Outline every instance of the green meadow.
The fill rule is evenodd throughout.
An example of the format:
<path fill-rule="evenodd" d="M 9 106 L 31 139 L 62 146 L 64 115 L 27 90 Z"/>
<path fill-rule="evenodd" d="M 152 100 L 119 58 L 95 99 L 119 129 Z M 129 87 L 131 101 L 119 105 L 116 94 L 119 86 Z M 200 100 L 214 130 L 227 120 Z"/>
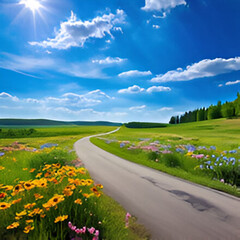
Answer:
<path fill-rule="evenodd" d="M 108 132 L 117 127 L 95 126 L 67 126 L 47 127 L 29 126 L 37 130 L 29 136 L 5 138 L 0 138 L 0 152 L 5 153 L 0 158 L 0 239 L 6 240 L 17 239 L 71 239 L 75 237 L 82 237 L 82 239 L 92 239 L 94 236 L 97 239 L 123 239 L 138 240 L 149 239 L 149 235 L 141 225 L 137 224 L 136 219 L 132 217 L 128 228 L 125 227 L 125 219 L 126 211 L 117 203 L 112 199 L 104 194 L 101 189 L 101 185 L 94 183 L 87 171 L 81 166 L 74 167 L 78 157 L 73 150 L 73 145 L 77 140 L 87 136 L 99 133 Z M 68 226 L 69 220 L 79 231 L 83 231 L 86 225 L 86 232 L 78 234 Z M 40 149 L 40 146 L 47 143 L 51 143 L 58 144 L 58 146 L 44 149 Z M 19 134 L 19 128 L 11 128 L 15 134 Z M 88 228 L 96 228 L 93 232 L 88 231 Z M 9 129 L 3 129 L 4 132 Z"/>
<path fill-rule="evenodd" d="M 150 167 L 167 173 L 202 185 L 232 194 L 236 196 L 240 196 L 239 186 L 240 174 L 240 164 L 239 162 L 240 156 L 238 147 L 240 146 L 240 119 L 219 119 L 174 125 L 170 125 L 160 128 L 148 128 L 142 129 L 121 127 L 119 131 L 105 137 L 105 139 L 97 138 L 90 139 L 92 142 L 103 149 L 130 161 Z M 145 145 L 158 140 L 160 145 L 170 145 L 168 149 L 169 154 L 165 154 L 142 150 L 138 148 L 129 150 L 130 146 L 140 146 L 140 139 L 147 139 Z M 189 153 L 185 148 L 190 145 L 196 148 L 193 153 Z M 120 147 L 121 142 L 130 141 L 125 147 Z M 182 148 L 182 154 L 176 151 L 177 148 Z M 221 159 L 229 159 L 233 162 L 227 162 Z M 236 153 L 228 152 L 235 149 Z M 207 149 L 200 149 L 202 145 Z M 210 149 L 211 145 L 216 148 Z M 206 164 L 207 160 L 210 163 Z"/>

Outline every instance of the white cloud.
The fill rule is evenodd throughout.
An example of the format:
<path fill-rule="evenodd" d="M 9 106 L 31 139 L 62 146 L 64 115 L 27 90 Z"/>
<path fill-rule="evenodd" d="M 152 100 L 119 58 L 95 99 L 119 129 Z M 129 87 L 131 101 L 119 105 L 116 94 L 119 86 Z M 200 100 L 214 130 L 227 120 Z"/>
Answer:
<path fill-rule="evenodd" d="M 104 38 L 108 34 L 113 38 L 112 33 L 111 35 L 111 30 L 118 31 L 123 30 L 114 26 L 118 24 L 123 24 L 126 16 L 123 10 L 118 9 L 115 15 L 111 13 L 96 17 L 92 20 L 88 21 L 77 20 L 77 16 L 71 11 L 71 17 L 66 21 L 61 23 L 59 31 L 56 32 L 54 38 L 49 38 L 41 42 L 29 42 L 29 44 L 39 46 L 46 48 L 48 47 L 56 49 L 67 49 L 71 47 L 83 47 L 86 41 L 91 38 Z"/>
<path fill-rule="evenodd" d="M 219 84 L 218 87 L 223 87 L 223 84 Z"/>
<path fill-rule="evenodd" d="M 173 8 L 174 8 L 179 5 L 185 5 L 187 4 L 185 0 L 145 0 L 145 6 L 141 8 L 143 9 L 141 10 L 150 11 L 160 11 L 167 10 Z"/>
<path fill-rule="evenodd" d="M 36 78 L 40 78 L 29 74 L 30 73 L 43 73 L 46 71 L 51 71 L 71 76 L 82 78 L 106 78 L 106 75 L 102 71 L 105 65 L 99 65 L 97 66 L 91 62 L 72 62 L 68 63 L 63 59 L 53 58 L 49 56 L 47 57 L 42 57 L 22 56 L 12 55 L 14 54 L 3 53 L 5 54 L 0 54 L 1 58 L 0 59 L 0 68 L 9 70 L 25 75 Z"/>
<path fill-rule="evenodd" d="M 162 112 L 165 111 L 172 111 L 174 109 L 171 107 L 163 107 L 157 110 L 158 111 Z"/>
<path fill-rule="evenodd" d="M 237 81 L 232 81 L 226 82 L 225 86 L 226 85 L 234 85 L 240 83 L 240 80 L 235 80 Z"/>
<path fill-rule="evenodd" d="M 171 91 L 171 88 L 170 87 L 158 86 L 151 86 L 153 87 L 148 87 L 150 88 L 146 89 L 146 92 L 151 93 L 156 92 Z"/>
<path fill-rule="evenodd" d="M 163 15 L 161 16 L 153 14 L 153 18 L 159 19 L 163 19 L 166 18 L 167 15 L 166 12 L 163 12 Z"/>
<path fill-rule="evenodd" d="M 187 81 L 199 78 L 210 77 L 222 74 L 240 70 L 240 57 L 237 57 L 233 58 L 225 59 L 221 58 L 217 58 L 212 60 L 208 59 L 205 59 L 197 63 L 187 66 L 185 70 L 181 69 L 183 68 L 179 68 L 176 70 L 168 71 L 167 73 L 159 75 L 158 75 L 150 80 L 153 82 L 160 82 L 181 81 Z"/>
<path fill-rule="evenodd" d="M 146 105 L 142 105 L 140 106 L 134 106 L 129 108 L 130 111 L 141 111 L 146 108 Z"/>
<path fill-rule="evenodd" d="M 134 85 L 130 87 L 129 87 L 126 89 L 122 89 L 117 92 L 119 93 L 127 93 L 134 94 L 143 92 L 145 89 L 138 86 L 138 85 Z"/>
<path fill-rule="evenodd" d="M 151 71 L 143 71 L 135 70 L 131 70 L 129 71 L 123 72 L 117 75 L 120 77 L 139 77 L 152 75 Z"/>
<path fill-rule="evenodd" d="M 20 100 L 15 96 L 10 95 L 9 93 L 3 92 L 1 93 L 0 94 L 0 99 L 11 100 L 16 102 Z"/>
<path fill-rule="evenodd" d="M 115 64 L 121 63 L 127 60 L 128 59 L 125 59 L 117 57 L 112 58 L 114 57 L 108 57 L 104 59 L 96 59 L 92 60 L 92 63 L 105 64 L 112 64 L 117 63 Z"/>
<path fill-rule="evenodd" d="M 158 25 L 152 25 L 152 27 L 156 29 L 160 29 L 160 26 Z"/>

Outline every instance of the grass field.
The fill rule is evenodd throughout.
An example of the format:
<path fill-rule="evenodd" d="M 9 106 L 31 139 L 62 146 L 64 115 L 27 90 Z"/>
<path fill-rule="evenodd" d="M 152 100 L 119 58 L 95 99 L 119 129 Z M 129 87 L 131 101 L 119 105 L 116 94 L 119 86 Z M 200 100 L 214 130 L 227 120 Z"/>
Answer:
<path fill-rule="evenodd" d="M 103 149 L 128 160 L 159 170 L 181 178 L 185 179 L 238 196 L 240 196 L 240 191 L 233 183 L 239 181 L 240 169 L 239 162 L 240 156 L 238 147 L 240 146 L 240 119 L 228 120 L 224 119 L 213 120 L 175 125 L 169 125 L 163 128 L 132 129 L 123 127 L 116 133 L 106 136 L 106 139 L 101 139 L 95 138 L 91 139 L 92 142 Z M 147 139 L 146 144 L 156 141 L 161 145 L 170 145 L 169 149 L 171 153 L 167 154 L 157 154 L 139 149 L 128 150 L 129 147 L 139 145 L 139 139 Z M 185 147 L 190 145 L 197 149 L 189 155 Z M 236 159 L 230 165 L 228 161 L 226 165 L 222 159 Z M 182 148 L 182 154 L 176 152 L 176 148 Z M 121 144 L 127 140 L 129 143 L 121 147 Z M 209 150 L 211 146 L 216 147 L 216 150 Z M 216 161 L 221 162 L 220 166 L 216 164 Z M 224 178 L 225 183 L 218 181 Z M 228 152 L 235 149 L 236 153 Z M 204 162 L 210 161 L 209 166 Z M 203 149 L 199 146 L 204 146 L 207 150 Z M 235 180 L 229 180 L 232 176 Z M 210 169 L 199 169 L 205 167 Z"/>
<path fill-rule="evenodd" d="M 126 211 L 112 199 L 102 193 L 100 189 L 90 178 L 89 174 L 82 168 L 75 168 L 72 163 L 77 157 L 74 151 L 72 151 L 74 142 L 83 137 L 98 133 L 111 131 L 116 127 L 68 127 L 57 127 L 37 128 L 35 125 L 38 135 L 30 138 L 22 138 L 0 139 L 0 147 L 8 147 L 0 151 L 4 153 L 0 158 L 0 239 L 67 239 L 71 239 L 75 236 L 80 236 L 84 239 L 92 239 L 95 235 L 96 239 L 128 239 L 133 240 L 148 239 L 149 237 L 143 226 L 137 224 L 134 218 L 131 219 L 129 228 L 125 228 L 125 219 Z M 86 229 L 86 233 L 81 235 L 77 234 L 68 227 L 68 221 L 70 221 L 82 231 L 84 225 L 89 228 L 94 227 L 96 230 L 92 233 Z M 51 143 L 58 144 L 58 147 L 40 149 L 40 146 L 46 143 Z M 39 182 L 47 185 L 43 187 L 39 186 Z M 55 197 L 59 202 L 55 203 L 52 199 Z M 78 204 L 74 203 L 78 198 Z M 98 237 L 97 229 L 100 232 Z"/>

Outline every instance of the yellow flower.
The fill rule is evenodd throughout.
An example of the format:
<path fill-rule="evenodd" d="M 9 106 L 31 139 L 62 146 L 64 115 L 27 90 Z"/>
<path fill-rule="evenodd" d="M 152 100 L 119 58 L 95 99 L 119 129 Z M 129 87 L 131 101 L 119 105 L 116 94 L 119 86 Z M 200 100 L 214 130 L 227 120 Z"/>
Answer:
<path fill-rule="evenodd" d="M 11 204 L 9 203 L 4 202 L 0 202 L 0 210 L 6 210 L 4 209 L 10 208 Z"/>
<path fill-rule="evenodd" d="M 24 205 L 25 210 L 26 209 L 30 209 L 33 208 L 36 204 L 37 203 L 31 203 Z"/>
<path fill-rule="evenodd" d="M 76 176 L 76 173 L 74 171 L 70 171 L 66 174 L 71 177 Z"/>
<path fill-rule="evenodd" d="M 16 162 L 16 158 L 14 157 L 13 156 L 13 161 Z"/>
<path fill-rule="evenodd" d="M 65 200 L 63 195 L 61 195 L 55 194 L 54 197 L 53 197 L 50 199 L 49 200 L 47 203 L 43 204 L 43 207 L 46 208 L 54 207 L 55 206 L 59 203 Z"/>
<path fill-rule="evenodd" d="M 86 179 L 87 186 L 89 186 L 93 184 L 94 183 L 92 179 Z"/>
<path fill-rule="evenodd" d="M 89 198 L 95 194 L 93 193 L 89 194 L 85 193 L 82 194 L 82 195 L 87 198 Z"/>
<path fill-rule="evenodd" d="M 35 200 L 38 200 L 43 198 L 43 196 L 37 193 L 34 194 Z"/>
<path fill-rule="evenodd" d="M 41 170 L 44 171 L 50 168 L 52 166 L 48 164 L 46 164 L 44 168 Z"/>
<path fill-rule="evenodd" d="M 82 205 L 82 200 L 81 199 L 77 199 L 73 202 L 80 205 Z"/>
<path fill-rule="evenodd" d="M 29 212 L 28 216 L 32 217 L 38 214 L 39 214 L 39 215 L 44 213 L 44 211 L 43 210 L 39 208 L 36 208 L 34 209 L 30 212 Z"/>
<path fill-rule="evenodd" d="M 27 171 L 29 169 L 27 168 L 23 168 L 23 171 Z"/>
<path fill-rule="evenodd" d="M 23 232 L 27 234 L 32 230 L 34 229 L 34 226 L 29 225 L 25 227 Z"/>
<path fill-rule="evenodd" d="M 37 178 L 41 177 L 42 173 L 38 173 L 36 176 L 36 178 Z"/>
<path fill-rule="evenodd" d="M 103 185 L 102 184 L 98 184 L 95 186 L 101 189 L 103 188 Z"/>
<path fill-rule="evenodd" d="M 102 196 L 101 195 L 98 191 L 99 190 L 95 187 L 92 187 L 90 190 L 98 197 Z"/>
<path fill-rule="evenodd" d="M 80 168 L 76 170 L 76 172 L 82 174 L 86 174 L 86 169 L 84 168 Z"/>
<path fill-rule="evenodd" d="M 16 204 L 20 202 L 21 202 L 22 198 L 18 198 L 20 199 L 13 200 L 12 203 L 12 204 Z"/>
<path fill-rule="evenodd" d="M 63 192 L 64 195 L 67 196 L 71 196 L 73 193 L 74 192 L 68 189 L 64 189 Z"/>
<path fill-rule="evenodd" d="M 19 222 L 13 222 L 13 223 L 6 228 L 6 229 L 10 229 L 17 228 L 19 226 Z"/>
<path fill-rule="evenodd" d="M 188 156 L 192 156 L 193 154 L 193 152 L 189 152 L 185 155 Z"/>
<path fill-rule="evenodd" d="M 21 184 L 16 185 L 13 189 L 13 191 L 12 196 L 14 196 L 20 192 L 24 191 L 24 189 Z"/>
<path fill-rule="evenodd" d="M 24 221 L 27 223 L 25 224 L 33 223 L 33 219 L 28 220 Z"/>
<path fill-rule="evenodd" d="M 67 219 L 68 217 L 68 215 L 62 215 L 64 216 L 60 216 L 55 219 L 54 223 L 56 223 L 60 221 L 62 222 L 63 221 Z"/>
<path fill-rule="evenodd" d="M 6 167 L 0 166 L 0 170 L 4 170 L 5 168 Z"/>
<path fill-rule="evenodd" d="M 21 211 L 23 212 L 17 213 L 16 212 L 16 216 L 19 217 L 25 216 L 27 214 L 26 210 Z"/>
<path fill-rule="evenodd" d="M 59 163 L 55 164 L 52 164 L 52 167 L 55 168 L 60 168 L 61 166 L 61 164 Z"/>
<path fill-rule="evenodd" d="M 9 185 L 5 185 L 7 186 L 0 187 L 6 191 L 11 191 L 13 188 L 13 186 Z"/>
<path fill-rule="evenodd" d="M 32 173 L 37 169 L 33 168 L 28 172 Z"/>

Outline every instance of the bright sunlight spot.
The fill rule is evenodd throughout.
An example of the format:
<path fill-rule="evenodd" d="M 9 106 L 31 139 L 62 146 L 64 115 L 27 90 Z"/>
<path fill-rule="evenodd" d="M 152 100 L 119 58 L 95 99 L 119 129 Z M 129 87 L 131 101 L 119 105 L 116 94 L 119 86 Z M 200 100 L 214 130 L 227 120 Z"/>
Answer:
<path fill-rule="evenodd" d="M 34 12 L 40 8 L 42 7 L 39 1 L 40 0 L 22 0 L 18 3 L 20 4 L 24 4 L 26 8 L 28 8 L 33 12 Z"/>

